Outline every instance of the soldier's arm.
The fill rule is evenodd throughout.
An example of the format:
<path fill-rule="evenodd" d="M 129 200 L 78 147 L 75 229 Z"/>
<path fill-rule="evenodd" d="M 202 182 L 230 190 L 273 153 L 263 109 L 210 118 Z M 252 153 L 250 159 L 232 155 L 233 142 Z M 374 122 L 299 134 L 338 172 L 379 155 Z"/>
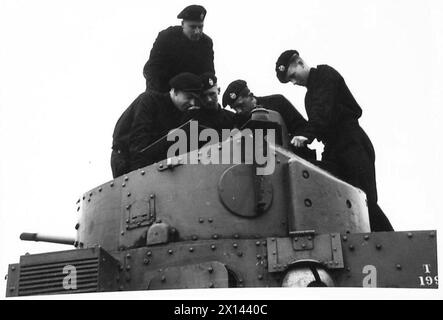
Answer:
<path fill-rule="evenodd" d="M 148 165 L 150 161 L 149 156 L 145 153 L 141 153 L 142 150 L 154 142 L 158 135 L 156 131 L 155 120 L 156 122 L 157 114 L 155 108 L 150 104 L 148 99 L 148 102 L 142 101 L 137 107 L 135 111 L 133 124 L 129 139 L 129 150 L 130 154 L 131 170 L 134 170 L 142 167 Z"/>
<path fill-rule="evenodd" d="M 152 47 L 149 59 L 146 63 L 144 67 L 143 72 L 144 76 L 149 84 L 149 88 L 160 92 L 164 92 L 168 90 L 167 84 L 170 79 L 171 71 L 171 67 L 174 63 L 174 50 L 171 42 L 173 42 L 167 34 L 160 32 Z"/>
<path fill-rule="evenodd" d="M 338 86 L 339 80 L 332 76 L 328 76 L 323 78 L 317 86 L 311 89 L 310 98 L 307 106 L 305 106 L 308 117 L 308 123 L 303 133 L 304 136 L 308 137 L 310 141 L 318 137 L 324 137 L 329 131 L 332 124 L 333 126 L 333 120 L 334 114 L 332 114 L 338 110 L 334 110 L 334 106 L 337 98 Z"/>
<path fill-rule="evenodd" d="M 292 103 L 282 95 L 279 95 L 281 109 L 282 111 L 282 116 L 287 124 L 288 128 L 288 133 L 292 135 L 298 135 L 302 133 L 306 129 L 308 122 L 300 113 Z"/>

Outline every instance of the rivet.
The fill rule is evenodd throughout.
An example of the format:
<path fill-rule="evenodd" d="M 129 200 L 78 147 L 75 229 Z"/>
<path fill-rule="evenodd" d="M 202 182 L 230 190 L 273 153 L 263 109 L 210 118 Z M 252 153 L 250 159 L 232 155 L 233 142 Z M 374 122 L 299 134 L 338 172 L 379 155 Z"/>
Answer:
<path fill-rule="evenodd" d="M 302 245 L 302 248 L 306 248 L 306 244 L 304 242 Z"/>
<path fill-rule="evenodd" d="M 143 169 L 141 172 L 141 175 L 145 175 L 145 171 Z"/>
<path fill-rule="evenodd" d="M 210 217 L 208 220 L 209 223 L 212 223 L 213 221 L 212 217 L 211 219 Z"/>
<path fill-rule="evenodd" d="M 80 226 L 80 225 L 78 222 L 75 226 L 75 229 L 78 230 Z"/>
<path fill-rule="evenodd" d="M 276 251 L 274 251 L 273 250 L 272 255 L 276 255 Z"/>
<path fill-rule="evenodd" d="M 304 169 L 302 174 L 305 179 L 308 179 L 309 177 L 309 172 L 305 170 Z"/>
<path fill-rule="evenodd" d="M 192 248 L 191 246 L 189 249 L 189 252 L 193 252 L 194 250 L 193 246 Z"/>
<path fill-rule="evenodd" d="M 396 267 L 396 269 L 401 270 L 402 268 L 403 267 L 399 264 L 397 264 Z"/>
<path fill-rule="evenodd" d="M 16 269 L 15 265 L 14 267 L 13 265 L 11 268 L 12 271 L 15 271 Z"/>
<path fill-rule="evenodd" d="M 337 266 L 339 263 L 340 262 L 334 261 L 334 264 Z"/>
<path fill-rule="evenodd" d="M 432 238 L 435 237 L 435 233 L 433 232 L 432 232 L 428 235 Z"/>
<path fill-rule="evenodd" d="M 234 249 L 238 248 L 238 244 L 236 243 L 234 243 L 233 246 L 233 248 L 236 248 Z"/>
<path fill-rule="evenodd" d="M 77 211 L 81 210 L 80 209 L 80 207 L 77 207 Z"/>
<path fill-rule="evenodd" d="M 170 232 L 173 234 L 175 234 L 177 231 L 177 229 L 175 228 L 171 228 Z"/>
<path fill-rule="evenodd" d="M 92 200 L 89 198 L 88 201 L 89 202 Z"/>
<path fill-rule="evenodd" d="M 271 241 L 274 242 L 275 240 L 275 238 L 272 238 Z"/>
<path fill-rule="evenodd" d="M 90 198 L 93 194 L 91 191 L 89 194 Z"/>
<path fill-rule="evenodd" d="M 130 265 L 127 265 L 126 268 L 127 272 L 128 271 L 131 269 Z"/>
<path fill-rule="evenodd" d="M 350 266 L 349 268 L 348 266 L 346 269 L 347 272 L 350 272 L 351 270 Z"/>
<path fill-rule="evenodd" d="M 122 183 L 122 187 L 125 187 L 126 185 L 126 183 Z"/>
<path fill-rule="evenodd" d="M 410 232 L 407 234 L 408 238 L 412 238 L 413 236 L 414 235 Z"/>
<path fill-rule="evenodd" d="M 258 280 L 262 280 L 263 279 L 263 275 L 259 274 L 258 276 Z"/>
<path fill-rule="evenodd" d="M 168 252 L 168 254 L 172 255 L 173 254 L 173 250 L 169 249 Z"/>
<path fill-rule="evenodd" d="M 376 246 L 377 251 L 378 249 L 379 251 L 382 247 L 382 245 L 378 244 Z"/>
<path fill-rule="evenodd" d="M 78 199 L 76 203 L 77 204 L 82 200 Z"/>
<path fill-rule="evenodd" d="M 262 245 L 265 246 L 267 245 L 267 242 L 266 241 L 262 241 Z"/>
<path fill-rule="evenodd" d="M 192 238 L 193 241 L 195 241 L 199 238 L 195 235 L 193 235 Z"/>
<path fill-rule="evenodd" d="M 152 256 L 152 252 L 150 251 L 149 251 L 145 254 L 149 257 Z"/>
<path fill-rule="evenodd" d="M 119 267 L 120 272 L 121 270 L 122 272 L 124 268 L 121 264 Z"/>
<path fill-rule="evenodd" d="M 234 234 L 234 238 L 237 239 L 239 239 L 239 235 L 238 234 Z"/>
<path fill-rule="evenodd" d="M 297 236 L 296 238 L 295 236 L 294 241 L 297 242 L 298 240 Z"/>
<path fill-rule="evenodd" d="M 212 283 L 210 283 L 209 286 L 209 288 L 214 288 L 214 284 Z"/>
<path fill-rule="evenodd" d="M 214 269 L 211 267 L 209 267 L 208 270 L 209 273 L 213 273 Z"/>
<path fill-rule="evenodd" d="M 127 205 L 126 208 L 126 210 L 129 210 L 131 207 L 131 205 Z"/>
<path fill-rule="evenodd" d="M 203 223 L 204 221 L 204 219 L 203 218 L 199 218 L 199 223 Z"/>
<path fill-rule="evenodd" d="M 312 205 L 312 201 L 310 199 L 306 199 L 305 198 L 304 203 L 306 207 L 311 207 Z"/>
<path fill-rule="evenodd" d="M 102 191 L 102 187 L 101 186 L 98 190 L 100 193 Z"/>
<path fill-rule="evenodd" d="M 144 264 L 147 265 L 151 262 L 150 261 L 149 259 L 144 259 Z"/>
<path fill-rule="evenodd" d="M 114 182 L 111 182 L 110 185 L 110 187 L 113 187 L 114 186 Z"/>
<path fill-rule="evenodd" d="M 261 255 L 257 254 L 256 257 L 257 259 L 261 259 Z"/>
<path fill-rule="evenodd" d="M 210 249 L 211 247 L 211 250 L 216 250 L 216 246 L 215 245 L 211 245 Z"/>
<path fill-rule="evenodd" d="M 166 277 L 164 276 L 162 276 L 161 279 L 162 282 L 165 282 L 166 281 Z"/>
<path fill-rule="evenodd" d="M 343 241 L 347 241 L 348 239 L 348 237 L 347 236 L 343 236 Z"/>
<path fill-rule="evenodd" d="M 128 181 L 128 177 L 126 175 L 124 178 L 124 181 Z"/>
<path fill-rule="evenodd" d="M 132 256 L 128 253 L 126 256 L 127 259 L 130 259 L 131 257 Z"/>
<path fill-rule="evenodd" d="M 260 246 L 260 241 L 258 241 L 254 244 L 256 244 L 256 246 Z"/>
<path fill-rule="evenodd" d="M 353 245 L 349 245 L 349 248 L 352 252 L 354 250 L 354 246 Z"/>
<path fill-rule="evenodd" d="M 240 283 L 243 283 L 243 279 L 238 279 L 239 284 Z"/>
<path fill-rule="evenodd" d="M 333 248 L 333 251 L 337 251 L 337 248 Z"/>
<path fill-rule="evenodd" d="M 83 196 L 82 199 L 85 200 L 85 198 L 87 197 Z"/>
<path fill-rule="evenodd" d="M 243 254 L 242 252 L 238 252 L 237 254 L 240 258 L 241 256 L 242 258 Z"/>
<path fill-rule="evenodd" d="M 307 237 L 308 240 L 312 240 L 312 237 L 310 236 Z"/>
<path fill-rule="evenodd" d="M 126 233 L 123 231 L 121 231 L 120 234 L 123 235 Z"/>
<path fill-rule="evenodd" d="M 154 198 L 154 194 L 151 194 L 150 197 L 151 199 Z"/>
<path fill-rule="evenodd" d="M 131 195 L 130 191 L 129 193 L 128 191 L 127 196 L 130 197 Z"/>
<path fill-rule="evenodd" d="M 369 239 L 369 235 L 365 235 L 364 238 L 364 240 L 368 240 Z"/>
<path fill-rule="evenodd" d="M 217 234 L 214 234 L 213 237 L 213 239 L 217 240 L 219 237 Z"/>
<path fill-rule="evenodd" d="M 15 290 L 15 287 L 10 287 L 9 289 L 11 292 Z"/>

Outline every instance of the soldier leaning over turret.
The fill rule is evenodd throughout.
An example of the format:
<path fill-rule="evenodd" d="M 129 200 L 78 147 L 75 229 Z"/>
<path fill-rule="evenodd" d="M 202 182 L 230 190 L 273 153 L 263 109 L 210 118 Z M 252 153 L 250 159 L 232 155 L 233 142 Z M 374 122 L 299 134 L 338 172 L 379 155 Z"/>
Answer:
<path fill-rule="evenodd" d="M 146 80 L 147 91 L 161 92 L 163 93 L 168 92 L 170 88 L 168 81 L 177 74 L 184 72 L 190 72 L 198 75 L 207 72 L 215 73 L 213 43 L 211 38 L 203 33 L 204 21 L 206 15 L 206 11 L 204 7 L 197 5 L 192 5 L 185 8 L 176 18 L 182 19 L 181 26 L 172 26 L 160 32 L 157 37 L 150 52 L 150 56 L 144 67 L 143 73 Z"/>
<path fill-rule="evenodd" d="M 293 138 L 292 143 L 296 146 L 301 146 L 315 138 L 323 142 L 325 146 L 321 161 L 328 163 L 333 171 L 343 180 L 363 190 L 367 194 L 371 231 L 393 231 L 391 224 L 377 203 L 377 193 L 375 175 L 375 154 L 373 146 L 369 138 L 360 126 L 358 120 L 362 114 L 362 110 L 354 98 L 341 75 L 334 69 L 326 64 L 310 68 L 296 50 L 287 50 L 281 54 L 276 63 L 276 75 L 280 82 L 285 83 L 291 82 L 295 85 L 303 86 L 307 88 L 305 99 L 305 107 L 309 119 L 308 125 L 302 134 Z"/>

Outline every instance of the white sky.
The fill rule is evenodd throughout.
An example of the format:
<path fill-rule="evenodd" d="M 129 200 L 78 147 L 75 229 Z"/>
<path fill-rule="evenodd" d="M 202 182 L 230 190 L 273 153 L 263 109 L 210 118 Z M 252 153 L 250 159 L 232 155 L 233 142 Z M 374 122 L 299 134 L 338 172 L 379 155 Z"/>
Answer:
<path fill-rule="evenodd" d="M 23 231 L 75 236 L 74 226 L 77 222 L 76 201 L 82 193 L 112 179 L 109 161 L 113 127 L 118 117 L 145 87 L 142 71 L 157 33 L 168 26 L 180 23 L 175 17 L 184 7 L 195 2 L 183 1 L 100 1 L 0 0 L 0 179 L 0 277 L 7 273 L 7 264 L 17 262 L 21 254 L 70 249 L 66 246 L 19 241 L 19 234 Z M 242 77 L 257 96 L 282 92 L 304 114 L 304 89 L 279 83 L 275 76 L 274 67 L 278 55 L 285 49 L 297 49 L 310 65 L 329 64 L 341 73 L 363 110 L 361 124 L 375 146 L 379 203 L 397 230 L 416 230 L 441 229 L 442 151 L 441 134 L 443 95 L 441 91 L 443 66 L 443 6 L 439 0 L 315 1 L 202 1 L 197 2 L 208 10 L 204 31 L 214 40 L 215 66 L 222 92 L 231 81 Z M 0 280 L 0 298 L 4 295 L 5 281 Z"/>

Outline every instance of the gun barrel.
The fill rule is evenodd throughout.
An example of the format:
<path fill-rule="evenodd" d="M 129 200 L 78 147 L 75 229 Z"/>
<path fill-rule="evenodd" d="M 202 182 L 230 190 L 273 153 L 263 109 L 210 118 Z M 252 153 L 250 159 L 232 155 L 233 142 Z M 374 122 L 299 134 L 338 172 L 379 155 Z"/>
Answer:
<path fill-rule="evenodd" d="M 45 235 L 37 233 L 25 233 L 27 232 L 20 234 L 20 239 L 26 241 L 34 241 L 39 242 L 37 241 L 55 243 L 61 244 L 74 245 L 75 241 L 75 239 L 74 238 Z"/>

